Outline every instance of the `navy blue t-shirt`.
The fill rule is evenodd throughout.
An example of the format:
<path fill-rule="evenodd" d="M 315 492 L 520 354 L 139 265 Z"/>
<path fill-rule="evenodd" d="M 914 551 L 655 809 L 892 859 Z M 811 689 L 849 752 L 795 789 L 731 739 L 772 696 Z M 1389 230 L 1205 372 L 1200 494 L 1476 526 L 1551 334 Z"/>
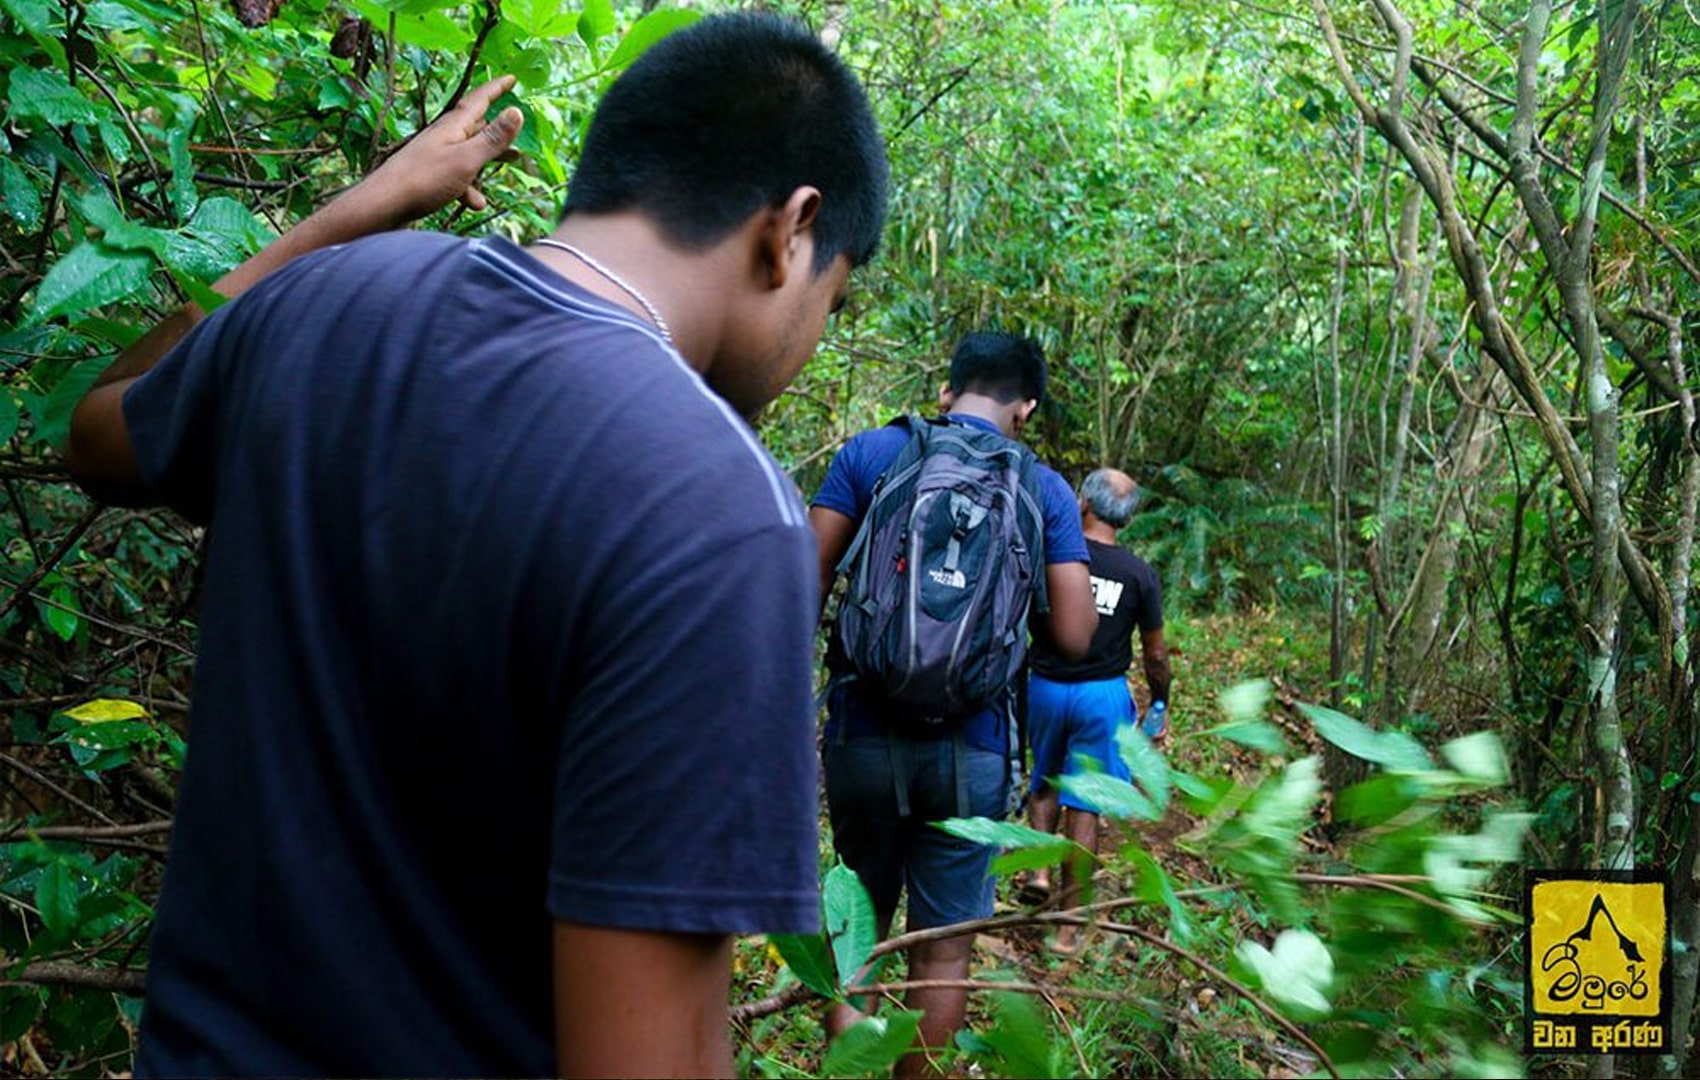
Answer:
<path fill-rule="evenodd" d="M 125 395 L 124 410 L 147 484 L 209 529 L 188 760 L 153 941 L 139 1075 L 554 1075 L 551 918 L 605 927 L 688 932 L 813 931 L 817 926 L 818 795 L 811 685 L 818 582 L 812 537 L 797 492 L 743 423 L 648 325 L 577 288 L 505 240 L 397 232 L 300 258 L 215 313 Z"/>
<path fill-rule="evenodd" d="M 842 513 L 858 525 L 871 506 L 875 484 L 909 440 L 910 433 L 906 427 L 889 425 L 859 433 L 848 440 L 835 456 L 811 505 Z M 1066 481 L 1050 467 L 1038 462 L 1039 483 L 1044 523 L 1046 564 L 1089 561 L 1077 499 Z M 853 680 L 838 687 L 830 698 L 827 738 L 837 737 L 837 724 L 846 724 L 845 736 L 851 738 L 884 733 L 886 727 L 881 717 L 904 707 L 890 702 L 876 689 Z M 962 726 L 964 741 L 970 746 L 998 753 L 1007 751 L 1008 733 L 994 707 L 966 719 Z M 949 420 L 997 432 L 996 425 L 979 417 L 952 413 Z"/>

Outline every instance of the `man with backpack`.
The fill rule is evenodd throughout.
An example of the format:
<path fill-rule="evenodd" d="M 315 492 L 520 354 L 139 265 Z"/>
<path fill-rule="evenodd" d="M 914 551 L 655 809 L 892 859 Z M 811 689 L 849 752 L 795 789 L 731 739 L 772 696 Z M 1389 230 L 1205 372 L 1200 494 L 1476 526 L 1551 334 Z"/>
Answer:
<path fill-rule="evenodd" d="M 955 350 L 939 419 L 909 418 L 856 435 L 837 454 L 809 512 L 818 540 L 823 603 L 840 571 L 849 579 L 829 649 L 830 684 L 824 754 L 828 805 L 836 851 L 868 888 L 883 938 L 906 885 L 910 931 L 987 917 L 993 908 L 992 849 L 947 834 L 930 823 L 953 817 L 1003 817 L 1009 806 L 1013 729 L 1011 694 L 1026 652 L 1029 611 L 1034 634 L 1064 656 L 1084 655 L 1096 624 L 1078 509 L 1068 484 L 1016 440 L 1043 399 L 1047 372 L 1041 347 L 1026 337 L 984 331 L 967 336 Z M 921 1046 L 946 1046 L 964 1018 L 966 990 L 917 988 L 907 995 L 908 1006 L 922 1010 Z M 961 980 L 968 974 L 972 934 L 916 945 L 910 952 L 910 979 Z M 930 1066 L 923 1053 L 900 1060 L 897 1075 L 924 1075 Z M 842 1006 L 828 1022 L 833 1035 L 854 1020 L 855 1011 Z"/>
<path fill-rule="evenodd" d="M 1081 485 L 1080 508 L 1090 559 L 1091 584 L 1099 622 L 1085 657 L 1061 656 L 1044 641 L 1036 642 L 1031 658 L 1027 721 L 1033 756 L 1030 820 L 1034 829 L 1050 833 L 1058 827 L 1060 807 L 1068 809 L 1067 836 L 1095 855 L 1098 843 L 1099 815 L 1095 806 L 1059 786 L 1058 779 L 1091 768 L 1128 781 L 1130 772 L 1119 743 L 1140 718 L 1125 677 L 1132 664 L 1131 638 L 1137 629 L 1151 704 L 1141 728 L 1153 741 L 1166 738 L 1171 675 L 1164 637 L 1160 581 L 1148 563 L 1116 544 L 1116 533 L 1130 521 L 1140 491 L 1131 477 L 1114 469 L 1097 469 Z M 1063 864 L 1057 907 L 1084 902 L 1072 859 Z M 1049 899 L 1049 874 L 1038 870 L 1023 887 L 1023 899 L 1034 903 Z M 1051 948 L 1065 956 L 1078 950 L 1080 927 L 1059 926 Z"/>
<path fill-rule="evenodd" d="M 803 26 L 771 15 L 709 17 L 655 44 L 606 91 L 590 122 L 559 226 L 534 244 L 393 230 L 457 197 L 520 130 L 519 109 L 484 117 L 511 79 L 477 90 L 378 170 L 214 286 L 232 299 L 207 315 L 191 308 L 131 347 L 77 406 L 66 456 L 71 473 L 93 494 L 120 505 L 168 504 L 208 528 L 190 745 L 151 949 L 137 1076 L 732 1076 L 728 1009 L 733 935 L 818 928 L 818 778 L 811 688 L 818 584 L 804 505 L 744 420 L 784 389 L 813 350 L 853 268 L 873 256 L 886 212 L 887 158 L 871 109 L 856 76 Z"/>

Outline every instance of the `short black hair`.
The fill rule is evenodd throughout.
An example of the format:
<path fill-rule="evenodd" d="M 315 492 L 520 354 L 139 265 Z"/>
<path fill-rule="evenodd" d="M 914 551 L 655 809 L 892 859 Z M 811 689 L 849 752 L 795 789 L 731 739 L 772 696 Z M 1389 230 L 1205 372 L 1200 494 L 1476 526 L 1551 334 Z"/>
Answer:
<path fill-rule="evenodd" d="M 761 208 L 779 206 L 800 186 L 811 185 L 823 192 L 815 227 L 814 273 L 820 273 L 841 253 L 856 267 L 873 257 L 886 216 L 888 171 L 885 149 L 865 91 L 853 73 L 801 23 L 769 13 L 733 13 L 706 18 L 650 47 L 608 90 L 593 116 L 562 212 L 609 213 L 636 209 L 655 220 L 670 241 L 693 251 L 714 245 Z"/>
<path fill-rule="evenodd" d="M 1005 332 L 982 331 L 969 334 L 957 346 L 952 357 L 950 371 L 950 386 L 953 393 L 972 392 L 990 397 L 1002 404 L 1028 400 L 1043 401 L 1047 379 L 1045 355 L 1037 342 L 1029 338 Z"/>

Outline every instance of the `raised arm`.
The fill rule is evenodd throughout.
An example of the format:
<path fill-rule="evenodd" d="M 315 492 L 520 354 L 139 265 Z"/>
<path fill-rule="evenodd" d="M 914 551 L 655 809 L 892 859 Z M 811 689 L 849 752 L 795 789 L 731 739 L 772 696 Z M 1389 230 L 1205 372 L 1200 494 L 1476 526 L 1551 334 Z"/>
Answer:
<path fill-rule="evenodd" d="M 213 284 L 213 290 L 233 298 L 301 254 L 401 227 L 459 198 L 474 210 L 484 207 L 484 197 L 473 184 L 482 167 L 509 149 L 523 122 L 519 109 L 510 107 L 487 124 L 483 118 L 490 105 L 513 85 L 513 76 L 503 76 L 474 90 L 367 177 Z M 99 378 L 74 411 L 64 457 L 72 477 L 94 497 L 119 505 L 144 505 L 152 500 L 141 479 L 121 406 L 124 393 L 135 380 L 153 367 L 205 314 L 191 302 L 170 315 L 124 351 Z"/>

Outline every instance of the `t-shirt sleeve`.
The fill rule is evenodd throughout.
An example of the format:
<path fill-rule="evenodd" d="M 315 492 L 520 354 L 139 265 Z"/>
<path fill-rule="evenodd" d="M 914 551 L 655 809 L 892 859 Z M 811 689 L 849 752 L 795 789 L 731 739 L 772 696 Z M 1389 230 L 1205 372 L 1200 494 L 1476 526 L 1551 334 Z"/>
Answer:
<path fill-rule="evenodd" d="M 812 537 L 791 494 L 790 520 L 749 526 L 749 509 L 762 498 L 773 517 L 772 493 L 764 489 L 743 502 L 706 472 L 633 489 L 621 511 L 635 526 L 620 532 L 617 556 L 599 578 L 583 615 L 572 630 L 571 690 L 557 766 L 548 908 L 557 919 L 615 928 L 694 933 L 812 932 L 818 928 L 818 782 L 812 678 L 818 582 Z"/>
<path fill-rule="evenodd" d="M 888 430 L 881 428 L 862 432 L 848 440 L 834 457 L 820 488 L 811 501 L 811 506 L 833 510 L 859 522 L 871 504 L 872 490 L 889 459 L 907 438 L 901 434 L 894 440 Z M 890 453 L 882 454 L 886 444 L 890 444 Z"/>
<path fill-rule="evenodd" d="M 1045 558 L 1047 564 L 1071 562 L 1090 562 L 1090 553 L 1085 540 L 1081 524 L 1079 504 L 1072 490 L 1064 479 L 1050 467 L 1040 466 L 1041 493 L 1045 523 Z"/>
<path fill-rule="evenodd" d="M 1135 613 L 1138 626 L 1142 632 L 1151 632 L 1163 629 L 1164 623 L 1160 580 L 1155 570 L 1141 559 L 1136 566 L 1136 575 L 1139 586 L 1139 606 Z"/>
<path fill-rule="evenodd" d="M 232 346 L 240 331 L 247 306 L 233 300 L 191 329 L 183 339 L 125 392 L 122 409 L 143 481 L 161 501 L 194 521 L 207 522 L 213 511 L 220 424 L 221 385 Z"/>

